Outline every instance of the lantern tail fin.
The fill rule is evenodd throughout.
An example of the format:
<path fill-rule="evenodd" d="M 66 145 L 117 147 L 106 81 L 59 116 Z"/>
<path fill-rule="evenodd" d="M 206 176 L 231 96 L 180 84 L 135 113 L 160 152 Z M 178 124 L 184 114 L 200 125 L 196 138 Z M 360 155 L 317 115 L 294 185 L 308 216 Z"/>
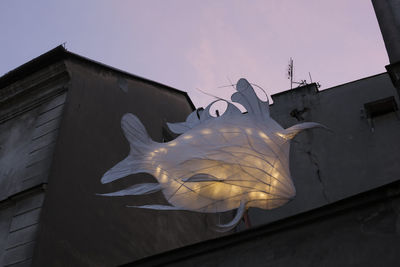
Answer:
<path fill-rule="evenodd" d="M 130 113 L 123 115 L 121 122 L 121 126 L 123 130 L 124 134 L 130 145 L 130 151 L 127 157 L 105 173 L 101 179 L 101 183 L 108 183 L 113 181 L 124 177 L 128 175 L 143 172 L 152 172 L 150 164 L 148 164 L 144 158 L 148 153 L 152 144 L 156 144 L 155 143 L 148 134 L 144 126 L 136 116 Z"/>
<path fill-rule="evenodd" d="M 127 207 L 134 208 L 148 209 L 157 210 L 186 210 L 181 208 L 169 205 L 160 205 L 156 204 L 154 205 L 148 205 L 136 206 L 132 206 L 128 205 Z"/>

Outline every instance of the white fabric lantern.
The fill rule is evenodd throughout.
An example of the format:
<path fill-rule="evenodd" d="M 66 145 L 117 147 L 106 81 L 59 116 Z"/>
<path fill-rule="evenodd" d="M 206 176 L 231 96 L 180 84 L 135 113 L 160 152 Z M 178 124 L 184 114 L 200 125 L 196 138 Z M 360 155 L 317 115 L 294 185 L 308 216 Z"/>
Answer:
<path fill-rule="evenodd" d="M 172 131 L 181 135 L 173 141 L 165 143 L 158 143 L 151 140 L 142 124 L 137 117 L 131 114 L 124 115 L 122 119 L 122 128 L 131 148 L 129 154 L 126 158 L 104 174 L 101 183 L 108 183 L 131 174 L 143 172 L 151 174 L 157 179 L 158 183 L 138 184 L 120 191 L 102 195 L 111 196 L 134 195 L 148 194 L 161 190 L 170 205 L 149 205 L 132 207 L 161 210 L 185 210 L 210 213 L 215 213 L 238 209 L 237 214 L 231 223 L 219 226 L 229 229 L 238 224 L 246 209 L 253 207 L 264 209 L 272 209 L 283 205 L 295 197 L 296 193 L 289 171 L 289 156 L 290 140 L 301 130 L 323 126 L 317 123 L 307 122 L 284 129 L 269 116 L 269 103 L 260 100 L 247 80 L 241 78 L 236 85 L 237 92 L 232 95 L 231 100 L 245 106 L 247 113 L 242 113 L 236 106 L 229 102 L 226 111 L 219 117 L 212 117 L 209 112 L 212 103 L 203 110 L 197 110 L 190 114 L 185 122 L 167 124 Z"/>

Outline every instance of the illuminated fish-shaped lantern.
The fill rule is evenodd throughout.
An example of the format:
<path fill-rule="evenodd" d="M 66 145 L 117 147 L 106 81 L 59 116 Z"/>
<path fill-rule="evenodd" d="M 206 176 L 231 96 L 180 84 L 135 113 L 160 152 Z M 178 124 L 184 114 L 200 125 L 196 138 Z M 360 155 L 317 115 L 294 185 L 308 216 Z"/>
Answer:
<path fill-rule="evenodd" d="M 242 113 L 234 104 L 227 102 L 227 110 L 220 117 L 212 117 L 209 112 L 212 103 L 203 110 L 197 110 L 190 114 L 184 123 L 167 123 L 172 132 L 182 134 L 173 141 L 162 143 L 155 142 L 151 140 L 144 127 L 137 117 L 131 114 L 124 115 L 121 122 L 124 133 L 130 144 L 130 153 L 126 158 L 104 174 L 101 183 L 108 183 L 131 174 L 144 172 L 153 175 L 159 183 L 142 183 L 114 193 L 102 194 L 108 196 L 139 195 L 152 193 L 161 190 L 170 205 L 146 205 L 132 207 L 161 210 L 185 210 L 208 213 L 215 213 L 238 209 L 237 214 L 229 224 L 218 225 L 229 230 L 238 223 L 247 209 L 253 207 L 269 210 L 283 205 L 295 197 L 296 191 L 289 172 L 289 156 L 290 140 L 301 130 L 323 126 L 312 122 L 301 123 L 284 130 L 269 114 L 269 103 L 260 100 L 247 80 L 241 78 L 236 85 L 237 91 L 231 97 L 232 101 L 242 104 L 248 113 Z"/>

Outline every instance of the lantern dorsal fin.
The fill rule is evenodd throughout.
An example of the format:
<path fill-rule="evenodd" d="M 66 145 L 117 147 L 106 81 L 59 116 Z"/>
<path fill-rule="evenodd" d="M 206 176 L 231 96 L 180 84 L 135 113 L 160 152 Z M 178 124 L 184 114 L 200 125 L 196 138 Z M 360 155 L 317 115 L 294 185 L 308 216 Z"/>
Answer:
<path fill-rule="evenodd" d="M 200 117 L 204 110 L 199 108 L 200 109 L 197 109 L 188 115 L 185 122 L 173 123 L 167 123 L 168 128 L 173 132 L 177 134 L 181 134 L 184 133 L 199 124 L 200 124 Z"/>
<path fill-rule="evenodd" d="M 245 79 L 241 78 L 238 82 L 236 86 L 237 92 L 234 93 L 231 98 L 232 101 L 241 104 L 247 111 L 248 115 L 258 117 L 263 119 L 267 119 L 270 117 L 269 110 L 269 102 L 268 100 L 265 102 L 259 99 L 250 83 Z M 221 119 L 227 116 L 238 115 L 242 115 L 240 109 L 230 102 L 221 98 L 219 98 L 212 102 L 204 109 L 197 109 L 190 114 L 188 116 L 185 122 L 175 123 L 166 123 L 171 131 L 177 134 L 182 134 L 204 122 L 210 120 L 217 119 L 210 114 L 210 109 L 216 102 L 223 101 L 227 103 L 227 108 L 223 114 L 218 118 Z"/>
<path fill-rule="evenodd" d="M 249 115 L 265 118 L 266 119 L 270 117 L 269 110 L 269 102 L 268 100 L 265 102 L 259 99 L 250 83 L 246 79 L 242 78 L 238 81 L 236 86 L 237 92 L 231 96 L 231 100 L 244 106 L 247 111 Z"/>

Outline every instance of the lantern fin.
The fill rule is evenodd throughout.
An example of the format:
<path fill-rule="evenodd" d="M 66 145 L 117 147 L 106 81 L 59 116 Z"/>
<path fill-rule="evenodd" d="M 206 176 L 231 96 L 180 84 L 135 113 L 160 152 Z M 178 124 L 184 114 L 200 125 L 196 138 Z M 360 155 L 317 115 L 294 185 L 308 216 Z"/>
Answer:
<path fill-rule="evenodd" d="M 166 205 L 143 205 L 141 206 L 128 206 L 126 207 L 137 208 L 145 209 L 162 210 L 186 210 L 178 207 Z"/>
<path fill-rule="evenodd" d="M 222 232 L 226 232 L 232 229 L 239 223 L 242 218 L 244 213 L 246 210 L 246 202 L 242 200 L 241 200 L 240 204 L 237 210 L 237 212 L 234 218 L 229 222 L 225 224 L 217 224 L 217 228 L 218 227 L 217 231 Z"/>
<path fill-rule="evenodd" d="M 108 183 L 131 174 L 131 168 L 132 170 L 131 162 L 133 162 L 133 159 L 130 155 L 117 164 L 105 173 L 101 179 L 101 183 Z"/>
<path fill-rule="evenodd" d="M 161 190 L 161 185 L 157 183 L 144 183 L 140 184 L 137 184 L 122 190 L 110 193 L 100 194 L 97 195 L 106 196 L 116 196 L 135 195 L 142 195 L 154 193 L 160 190 Z"/>
<path fill-rule="evenodd" d="M 203 122 L 208 121 L 206 120 L 212 119 L 215 117 L 211 116 L 210 111 L 211 107 L 217 102 L 221 100 L 218 100 L 220 99 L 216 100 L 210 103 L 204 110 L 200 115 L 200 121 Z"/>
<path fill-rule="evenodd" d="M 227 105 L 227 107 L 225 111 L 222 116 L 226 114 L 227 115 L 229 114 L 234 115 L 238 115 L 242 114 L 242 113 L 239 108 L 238 108 L 234 105 L 231 103 L 226 101 Z"/>
<path fill-rule="evenodd" d="M 202 122 L 206 121 L 210 119 L 214 119 L 216 118 L 212 116 L 210 112 L 211 107 L 216 103 L 220 101 L 222 101 L 226 103 L 227 105 L 227 107 L 225 111 L 220 117 L 223 117 L 227 115 L 241 115 L 242 113 L 239 108 L 238 108 L 234 105 L 228 101 L 220 98 L 210 103 L 204 110 L 200 115 L 200 121 Z"/>
<path fill-rule="evenodd" d="M 247 111 L 249 115 L 262 117 L 266 119 L 270 117 L 269 108 L 269 102 L 268 100 L 265 102 L 259 99 L 255 92 L 253 88 L 247 80 L 242 77 L 237 83 L 236 87 L 237 91 L 231 96 L 231 100 L 240 104 L 244 106 Z"/>
<path fill-rule="evenodd" d="M 174 123 L 168 123 L 167 121 L 167 125 L 170 130 L 174 133 L 176 134 L 180 134 L 184 133 L 189 130 L 190 130 L 190 128 L 187 124 L 186 122 Z"/>
<path fill-rule="evenodd" d="M 307 129 L 316 128 L 322 128 L 326 129 L 328 128 L 323 125 L 318 123 L 311 122 L 307 122 L 303 123 L 297 124 L 284 130 L 285 131 L 281 132 L 280 136 L 285 138 L 286 139 L 292 139 L 300 132 Z"/>
<path fill-rule="evenodd" d="M 108 183 L 126 176 L 132 174 L 143 172 L 150 172 L 151 167 L 146 165 L 143 160 L 143 155 L 147 154 L 150 146 L 156 142 L 152 141 L 146 130 L 144 126 L 136 116 L 130 113 L 127 113 L 122 117 L 121 122 L 121 127 L 123 130 L 124 134 L 130 145 L 130 151 L 127 157 L 105 173 L 101 179 L 101 183 Z"/>
<path fill-rule="evenodd" d="M 219 98 L 208 105 L 205 109 L 201 108 L 198 109 L 189 114 L 185 122 L 171 123 L 167 123 L 168 128 L 173 132 L 177 134 L 182 134 L 202 123 L 206 121 L 212 119 L 216 119 L 210 113 L 210 109 L 215 103 L 219 101 L 223 101 L 227 103 L 227 108 L 221 116 L 222 117 L 225 115 L 239 115 L 243 113 L 237 107 L 228 101 L 224 99 Z"/>
<path fill-rule="evenodd" d="M 177 134 L 181 134 L 184 133 L 194 127 L 200 123 L 200 117 L 203 111 L 203 110 L 199 108 L 188 115 L 185 122 L 171 123 L 167 123 L 168 128 L 173 132 Z"/>
<path fill-rule="evenodd" d="M 183 182 L 218 182 L 223 181 L 213 176 L 208 174 L 200 173 L 201 174 L 196 174 L 188 178 L 182 179 Z"/>

